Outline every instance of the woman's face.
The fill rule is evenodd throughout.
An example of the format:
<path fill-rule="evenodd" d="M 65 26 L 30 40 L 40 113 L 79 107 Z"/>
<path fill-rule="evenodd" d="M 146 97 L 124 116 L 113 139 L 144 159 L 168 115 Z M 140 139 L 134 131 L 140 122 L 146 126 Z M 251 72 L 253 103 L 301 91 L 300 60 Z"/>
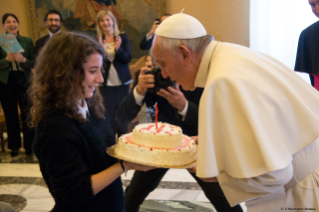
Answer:
<path fill-rule="evenodd" d="M 9 15 L 5 21 L 4 26 L 4 27 L 6 31 L 6 32 L 11 33 L 13 33 L 15 36 L 19 30 L 19 25 L 17 21 L 14 17 L 10 16 Z"/>
<path fill-rule="evenodd" d="M 152 59 L 151 56 L 147 56 L 146 60 L 145 61 L 145 66 L 149 67 L 153 67 Z"/>
<path fill-rule="evenodd" d="M 99 24 L 102 30 L 105 31 L 109 31 L 113 32 L 113 27 L 114 23 L 112 19 L 109 15 L 104 15 L 102 19 L 100 20 Z"/>
<path fill-rule="evenodd" d="M 95 53 L 87 57 L 87 59 L 86 63 L 83 63 L 83 67 L 85 76 L 85 80 L 81 83 L 84 88 L 84 95 L 79 85 L 79 91 L 81 95 L 80 99 L 87 98 L 85 99 L 90 98 L 92 97 L 95 90 L 99 83 L 103 83 L 103 77 L 101 72 L 103 59 L 101 55 L 99 53 Z"/>

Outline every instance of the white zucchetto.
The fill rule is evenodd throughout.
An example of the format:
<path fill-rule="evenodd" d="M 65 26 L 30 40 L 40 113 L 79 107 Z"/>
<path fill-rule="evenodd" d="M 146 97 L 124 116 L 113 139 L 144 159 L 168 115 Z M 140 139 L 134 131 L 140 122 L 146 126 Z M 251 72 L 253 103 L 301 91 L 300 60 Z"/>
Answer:
<path fill-rule="evenodd" d="M 171 16 L 164 20 L 158 27 L 155 32 L 156 35 L 168 38 L 183 39 L 190 39 L 202 37 L 206 35 L 207 35 L 207 33 L 205 29 L 201 23 L 195 18 L 189 15 L 183 13 L 179 13 Z"/>

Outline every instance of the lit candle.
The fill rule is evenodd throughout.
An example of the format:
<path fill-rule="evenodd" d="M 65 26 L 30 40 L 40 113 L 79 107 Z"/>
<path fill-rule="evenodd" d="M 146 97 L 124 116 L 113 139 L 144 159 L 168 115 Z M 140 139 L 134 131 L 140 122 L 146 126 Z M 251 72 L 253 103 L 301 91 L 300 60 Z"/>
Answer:
<path fill-rule="evenodd" d="M 156 129 L 158 129 L 158 123 L 157 125 L 158 119 L 158 107 L 156 102 L 155 107 L 155 111 L 156 109 L 155 116 L 155 121 Z"/>

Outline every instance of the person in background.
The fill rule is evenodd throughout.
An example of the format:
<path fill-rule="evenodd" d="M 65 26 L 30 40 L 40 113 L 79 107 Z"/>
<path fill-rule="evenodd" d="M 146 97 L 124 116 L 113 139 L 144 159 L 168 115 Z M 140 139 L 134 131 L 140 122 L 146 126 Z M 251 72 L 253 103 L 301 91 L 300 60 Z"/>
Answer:
<path fill-rule="evenodd" d="M 130 83 L 133 82 L 128 65 L 131 60 L 131 48 L 129 39 L 126 33 L 119 33 L 117 22 L 111 11 L 107 10 L 101 10 L 97 15 L 97 24 L 96 24 L 99 41 L 103 46 L 106 52 L 107 58 L 105 62 L 106 66 L 106 71 L 103 75 L 104 79 L 104 83 L 101 83 L 100 92 L 104 99 L 104 104 L 108 115 L 110 119 L 112 128 L 117 132 L 118 136 L 127 133 L 128 123 L 120 122 L 118 120 L 118 108 L 120 103 L 127 94 L 129 93 Z"/>
<path fill-rule="evenodd" d="M 319 75 L 318 77 L 319 69 L 319 21 L 311 25 L 302 31 L 300 35 L 298 45 L 294 71 L 308 73 L 310 77 L 311 83 L 318 91 L 319 89 Z M 313 13 L 319 18 L 319 0 L 308 0 L 311 7 Z"/>
<path fill-rule="evenodd" d="M 141 123 L 145 123 L 153 121 L 151 116 L 152 110 L 151 110 L 146 106 L 146 102 L 145 104 L 144 102 L 141 108 L 139 113 L 138 114 L 138 122 Z M 145 67 L 152 68 L 154 68 L 153 62 L 151 56 L 149 55 L 148 54 L 145 58 Z M 134 79 L 138 82 L 138 78 L 141 70 L 139 70 L 135 73 Z M 134 83 L 135 85 L 135 82 Z"/>
<path fill-rule="evenodd" d="M 145 50 L 149 50 L 151 48 L 154 36 L 154 33 L 157 28 L 161 22 L 162 22 L 172 14 L 164 14 L 161 18 L 154 21 L 152 27 L 148 33 L 143 38 L 140 44 L 140 49 Z"/>
<path fill-rule="evenodd" d="M 52 35 L 56 33 L 60 32 L 60 28 L 61 28 L 63 23 L 63 19 L 61 14 L 58 10 L 54 9 L 50 9 L 46 14 L 44 20 L 47 27 L 49 31 L 49 34 L 37 40 L 35 46 L 35 55 L 37 56 L 39 53 L 41 49 Z"/>
<path fill-rule="evenodd" d="M 0 52 L 0 100 L 5 116 L 7 126 L 8 142 L 8 148 L 11 149 L 11 156 L 17 156 L 21 145 L 20 124 L 19 119 L 18 104 L 21 112 L 21 115 L 23 138 L 25 152 L 28 156 L 32 154 L 32 143 L 34 134 L 34 130 L 28 127 L 27 122 L 30 106 L 26 93 L 29 87 L 31 71 L 34 64 L 34 45 L 31 38 L 22 36 L 19 33 L 19 19 L 13 14 L 7 13 L 2 16 L 2 23 L 7 33 L 12 33 L 25 51 L 20 53 L 6 53 L 1 47 Z"/>
<path fill-rule="evenodd" d="M 125 212 L 123 190 L 120 175 L 128 170 L 133 169 L 144 171 L 151 169 L 151 167 L 140 165 L 125 161 L 119 161 L 106 153 L 106 149 L 115 144 L 115 137 L 109 121 L 105 114 L 102 97 L 99 93 L 98 84 L 103 83 L 102 70 L 103 60 L 105 52 L 102 46 L 95 40 L 86 35 L 70 32 L 61 32 L 52 37 L 44 47 L 42 53 L 38 57 L 29 94 L 32 103 L 30 124 L 36 128 L 36 133 L 33 148 L 38 160 L 43 177 L 55 201 L 55 205 L 51 212 L 86 212 L 90 211 L 99 212 Z"/>

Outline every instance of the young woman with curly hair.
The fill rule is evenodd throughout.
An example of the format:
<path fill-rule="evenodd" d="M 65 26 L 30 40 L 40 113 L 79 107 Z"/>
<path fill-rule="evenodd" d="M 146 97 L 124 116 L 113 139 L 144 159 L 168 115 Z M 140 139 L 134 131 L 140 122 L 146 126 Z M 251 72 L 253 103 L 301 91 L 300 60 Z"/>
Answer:
<path fill-rule="evenodd" d="M 31 116 L 31 125 L 36 127 L 36 132 L 33 149 L 38 158 L 42 174 L 55 201 L 53 212 L 68 212 L 95 211 L 124 212 L 124 196 L 120 176 L 125 170 L 134 169 L 147 171 L 149 167 L 127 162 L 120 162 L 116 159 L 106 154 L 106 148 L 115 144 L 114 132 L 105 114 L 102 98 L 98 90 L 98 84 L 103 82 L 102 71 L 102 63 L 104 55 L 104 49 L 98 42 L 85 35 L 70 32 L 64 33 L 60 32 L 54 35 L 43 48 L 40 52 L 37 61 L 29 94 L 32 103 Z"/>

